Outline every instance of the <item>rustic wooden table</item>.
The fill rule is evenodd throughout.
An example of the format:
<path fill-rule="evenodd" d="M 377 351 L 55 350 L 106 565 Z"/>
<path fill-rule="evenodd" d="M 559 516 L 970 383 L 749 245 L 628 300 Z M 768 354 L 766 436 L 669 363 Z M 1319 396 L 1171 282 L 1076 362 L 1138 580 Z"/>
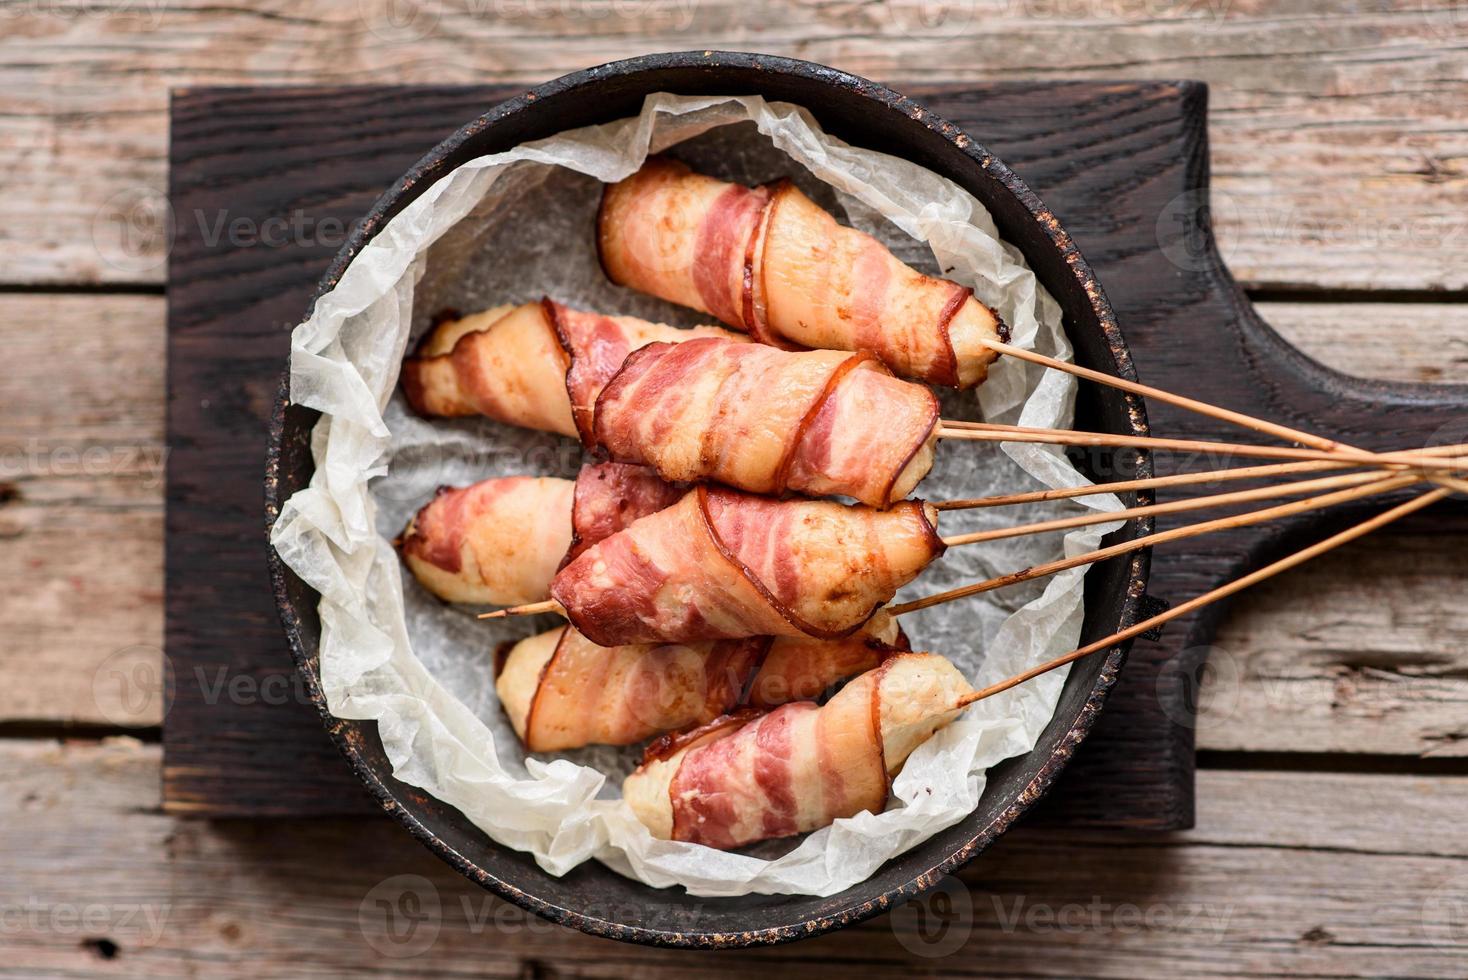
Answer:
<path fill-rule="evenodd" d="M 1292 341 L 1327 364 L 1362 376 L 1451 383 L 1468 381 L 1468 7 L 1452 0 L 972 0 L 956 3 L 739 0 L 376 0 L 224 6 L 159 0 L 15 0 L 0 5 L 0 170 L 7 215 L 0 232 L 0 322 L 11 351 L 0 379 L 0 976 L 429 975 L 793 975 L 810 971 L 1018 976 L 1468 976 L 1468 630 L 1460 622 L 1468 557 L 1462 542 L 1408 531 L 1387 533 L 1286 577 L 1239 602 L 1219 637 L 1201 713 L 1198 829 L 1166 836 L 1021 829 L 931 899 L 832 936 L 781 948 L 716 955 L 648 950 L 596 940 L 540 922 L 464 883 L 389 821 L 198 822 L 160 808 L 162 505 L 166 238 L 153 222 L 165 192 L 168 90 L 193 85 L 477 82 L 551 77 L 587 64 L 654 50 L 718 47 L 789 53 L 880 79 L 1200 78 L 1211 83 L 1215 210 L 1224 254 L 1266 317 Z"/>

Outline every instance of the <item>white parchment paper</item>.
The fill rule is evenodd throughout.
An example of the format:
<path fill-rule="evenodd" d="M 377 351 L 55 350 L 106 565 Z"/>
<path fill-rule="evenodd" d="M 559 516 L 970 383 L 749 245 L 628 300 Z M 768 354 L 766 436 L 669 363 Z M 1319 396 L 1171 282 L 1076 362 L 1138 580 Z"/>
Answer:
<path fill-rule="evenodd" d="M 573 476 L 582 458 L 574 441 L 476 419 L 424 421 L 408 411 L 396 387 L 402 354 L 440 309 L 474 310 L 550 296 L 584 308 L 691 325 L 699 315 L 611 285 L 596 264 L 593 219 L 602 184 L 634 173 L 648 153 L 668 150 L 716 176 L 752 183 L 787 176 L 845 220 L 878 236 L 909 263 L 971 286 L 1013 326 L 1015 343 L 1069 359 L 1058 308 L 975 199 L 951 182 L 895 157 L 851 147 L 823 133 L 804 109 L 752 97 L 696 98 L 651 95 L 638 117 L 578 130 L 467 163 L 434 184 L 375 236 L 292 336 L 291 398 L 324 414 L 313 433 L 314 477 L 283 506 L 271 540 L 287 564 L 320 593 L 322 682 L 332 711 L 341 718 L 374 719 L 396 777 L 458 808 L 492 839 L 533 855 L 553 875 L 593 858 L 653 886 L 682 885 L 696 895 L 832 894 L 869 876 L 882 862 L 964 818 L 978 805 L 988 766 L 1030 749 L 1055 711 L 1063 670 L 981 703 L 913 754 L 896 780 L 888 810 L 851 818 L 795 841 L 767 842 L 741 854 L 652 839 L 620 799 L 620 780 L 636 763 L 640 749 L 591 748 L 557 757 L 526 757 L 496 701 L 490 654 L 499 642 L 551 628 L 553 620 L 489 624 L 472 618 L 478 609 L 445 606 L 404 575 L 389 541 L 438 486 L 512 474 Z M 903 619 L 916 647 L 949 656 L 980 687 L 1074 647 L 1082 617 L 1081 569 L 1048 580 L 939 607 Z M 1085 482 L 1061 453 L 1037 446 L 945 443 L 921 493 L 931 500 Z M 943 393 L 945 416 L 1048 426 L 1071 423 L 1074 387 L 1071 377 L 1002 359 L 978 394 Z M 1091 548 L 1110 526 L 952 549 L 898 598 L 909 598 Z M 944 514 L 944 533 L 1052 516 L 1055 510 L 1031 508 Z M 1091 497 L 1086 505 L 1115 510 L 1115 497 Z"/>

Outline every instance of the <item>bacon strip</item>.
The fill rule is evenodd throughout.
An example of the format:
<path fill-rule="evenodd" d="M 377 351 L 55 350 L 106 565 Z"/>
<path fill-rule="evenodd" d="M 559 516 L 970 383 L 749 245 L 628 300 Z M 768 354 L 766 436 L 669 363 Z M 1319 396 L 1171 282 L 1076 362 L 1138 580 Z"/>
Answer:
<path fill-rule="evenodd" d="M 502 307 L 459 321 L 441 322 L 425 340 L 415 355 L 404 361 L 401 378 L 405 396 L 414 410 L 423 415 L 456 417 L 482 415 L 510 424 L 574 436 L 576 432 L 564 386 L 569 359 L 538 303 L 506 309 Z"/>
<path fill-rule="evenodd" d="M 820 699 L 837 682 L 872 669 L 891 653 L 911 650 L 908 639 L 898 626 L 896 620 L 880 611 L 858 632 L 843 638 L 824 640 L 808 637 L 776 637 L 740 704 L 766 710 L 792 701 Z"/>
<path fill-rule="evenodd" d="M 808 701 L 794 702 L 761 715 L 715 720 L 702 730 L 652 743 L 640 768 L 624 781 L 623 796 L 655 836 L 725 849 L 816 829 L 863 811 L 877 812 L 885 805 L 890 778 L 920 743 L 957 716 L 953 706 L 970 688 L 950 663 L 935 654 L 896 654 L 848 684 L 823 707 Z"/>
<path fill-rule="evenodd" d="M 427 589 L 447 601 L 498 604 L 529 602 L 546 598 L 554 572 L 582 550 L 644 516 L 672 505 L 685 491 L 669 485 L 646 468 L 614 463 L 585 464 L 575 481 L 524 477 L 492 478 L 464 488 L 441 487 L 434 499 L 417 513 L 397 543 L 410 570 Z"/>
<path fill-rule="evenodd" d="M 943 385 L 969 388 L 982 382 L 995 355 L 983 342 L 1007 338 L 1007 329 L 997 314 L 956 283 L 923 275 L 900 261 L 869 234 L 841 225 L 787 180 L 768 188 L 749 189 L 696 174 L 679 162 L 655 156 L 636 174 L 605 189 L 598 219 L 599 249 L 605 271 L 613 281 L 708 313 L 767 344 L 873 352 L 899 375 Z M 742 292 L 734 304 L 724 288 L 737 282 Z M 743 234 L 743 248 L 733 248 L 731 238 Z"/>
<path fill-rule="evenodd" d="M 787 702 L 815 697 L 842 680 L 876 666 L 883 657 L 905 647 L 906 640 L 891 617 L 878 616 L 855 636 L 829 641 L 790 637 L 726 640 L 692 644 L 634 644 L 608 648 L 596 645 L 568 626 L 506 646 L 496 664 L 496 690 L 514 728 L 530 752 L 558 751 L 593 744 L 630 744 L 664 732 L 703 725 L 745 704 L 765 709 Z"/>
<path fill-rule="evenodd" d="M 701 723 L 718 716 L 736 705 L 771 644 L 768 638 L 726 640 L 694 645 L 640 645 L 605 648 L 596 645 L 573 629 L 562 627 L 551 656 L 540 669 L 535 691 L 516 729 L 530 752 L 556 751 L 593 744 L 625 745 L 641 741 L 654 734 Z M 498 683 L 502 702 L 511 703 L 505 690 L 514 679 L 516 651 L 512 651 Z"/>
<path fill-rule="evenodd" d="M 593 406 L 602 387 L 617 371 L 628 353 L 652 341 L 673 343 L 697 337 L 719 337 L 733 342 L 742 338 L 719 328 L 706 326 L 683 329 L 624 316 L 607 316 L 575 310 L 547 298 L 538 303 L 499 308 L 469 317 L 439 323 L 414 356 L 405 360 L 401 375 L 405 396 L 414 410 L 425 416 L 485 415 L 503 423 L 590 439 Z"/>
<path fill-rule="evenodd" d="M 744 261 L 748 243 L 761 220 L 770 193 L 765 188 L 749 188 L 690 173 L 683 164 L 655 156 L 633 177 L 614 186 L 619 193 L 604 194 L 599 213 L 599 252 L 605 270 L 615 283 L 659 282 L 662 290 L 643 289 L 675 302 L 708 312 L 729 325 L 748 330 L 742 318 L 744 290 Z"/>
<path fill-rule="evenodd" d="M 884 512 L 826 501 L 781 501 L 700 485 L 671 506 L 590 547 L 558 573 L 549 590 L 578 630 L 600 645 L 659 642 L 686 642 L 754 636 L 810 636 L 829 639 L 851 634 L 944 549 L 935 529 L 936 512 L 918 501 L 905 501 Z"/>
<path fill-rule="evenodd" d="M 928 388 L 894 378 L 871 354 L 823 350 L 794 353 L 757 345 L 731 344 L 714 339 L 698 339 L 675 345 L 653 343 L 633 353 L 603 389 L 596 405 L 594 439 L 614 460 L 649 465 L 667 480 L 686 482 L 713 480 L 751 492 L 771 494 L 792 490 L 815 496 L 844 495 L 881 508 L 907 495 L 931 467 L 939 420 L 939 402 Z"/>
<path fill-rule="evenodd" d="M 686 489 L 668 483 L 647 467 L 611 462 L 583 465 L 576 479 L 571 518 L 572 542 L 561 565 L 567 564 L 588 547 L 624 529 L 638 519 L 669 507 L 682 497 Z"/>

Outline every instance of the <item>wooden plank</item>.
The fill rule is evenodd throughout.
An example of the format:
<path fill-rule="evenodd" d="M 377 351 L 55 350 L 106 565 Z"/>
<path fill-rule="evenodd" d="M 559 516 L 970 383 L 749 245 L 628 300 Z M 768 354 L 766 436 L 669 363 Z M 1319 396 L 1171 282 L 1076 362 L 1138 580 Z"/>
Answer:
<path fill-rule="evenodd" d="M 925 100 L 943 115 L 988 132 L 1008 158 L 1024 163 L 1040 191 L 1063 213 L 1099 271 L 1147 379 L 1368 445 L 1429 438 L 1462 412 L 1438 401 L 1439 392 L 1393 390 L 1319 376 L 1238 306 L 1232 286 L 1206 265 L 1159 278 L 1155 212 L 1197 175 L 1200 102 L 1195 91 L 1171 85 L 930 86 Z M 208 554 L 213 577 L 227 568 L 254 575 L 250 481 L 257 462 L 253 439 L 264 406 L 258 397 L 201 417 L 186 407 L 281 355 L 284 327 L 306 301 L 289 290 L 310 279 L 307 262 L 324 262 L 329 250 L 301 241 L 266 250 L 231 240 L 214 242 L 194 227 L 184 227 L 173 256 L 171 298 L 176 413 L 180 496 L 170 498 L 170 529 L 203 535 L 202 542 L 171 537 L 180 557 L 168 589 L 178 625 L 169 627 L 169 651 L 184 670 L 234 670 L 280 677 L 285 667 L 269 604 L 217 589 L 193 572 L 192 556 Z M 226 204 L 249 226 L 312 201 L 330 201 L 330 218 L 349 219 L 352 199 L 391 178 L 402 125 L 425 131 L 500 93 L 449 87 L 406 94 L 400 89 L 281 93 L 244 89 L 198 91 L 175 101 L 173 194 L 182 213 L 217 212 Z M 1066 778 L 1072 812 L 1117 824 L 1116 814 L 1168 814 L 1183 824 L 1191 811 L 1181 787 L 1193 763 L 1191 732 L 1175 725 L 1191 711 L 1163 671 L 1181 649 L 1200 646 L 1182 623 L 1162 644 L 1140 645 L 1100 727 Z M 176 808 L 227 815 L 292 812 L 275 791 L 276 758 L 297 756 L 280 714 L 249 704 L 200 703 L 196 688 L 182 687 L 166 730 L 168 800 Z M 1288 537 L 1317 530 L 1299 525 L 1201 542 L 1159 556 L 1152 589 L 1175 601 L 1213 586 Z M 1238 432 L 1152 405 L 1159 432 L 1237 439 Z M 289 730 L 321 749 L 316 720 L 296 710 Z M 315 795 L 316 812 L 331 812 L 346 795 L 337 784 Z M 1176 806 L 1159 806 L 1154 787 L 1171 785 Z M 1199 376 L 1198 350 L 1211 351 L 1214 370 Z M 320 153 L 352 164 L 325 171 L 317 165 Z M 249 761 L 232 767 L 233 752 Z"/>
<path fill-rule="evenodd" d="M 173 447 L 166 497 L 164 645 L 177 681 L 163 733 L 165 802 L 175 812 L 216 816 L 296 816 L 356 814 L 369 807 L 367 793 L 332 744 L 291 658 L 266 567 L 264 464 L 272 411 L 289 354 L 290 330 L 303 315 L 340 242 L 332 242 L 417 156 L 414 143 L 435 141 L 446 119 L 457 119 L 509 94 L 454 88 L 419 91 L 413 100 L 391 100 L 365 89 L 263 94 L 254 90 L 217 90 L 175 100 L 171 200 L 180 213 L 222 215 L 263 232 L 273 215 L 312 215 L 301 236 L 288 235 L 271 247 L 197 226 L 181 227 L 169 265 L 167 439 Z M 305 765 L 314 778 L 280 783 L 282 765 Z"/>
<path fill-rule="evenodd" d="M 834 970 L 861 980 L 894 975 L 1119 977 L 1174 976 L 1458 977 L 1468 948 L 1468 831 L 1459 817 L 1468 805 L 1468 782 L 1458 778 L 1201 771 L 1199 829 L 1163 837 L 1019 829 L 929 899 L 831 936 L 771 949 L 715 953 L 672 952 L 610 943 L 544 923 L 466 883 L 385 817 L 268 823 L 220 823 L 180 820 L 158 810 L 159 747 L 122 739 L 97 744 L 0 741 L 0 847 L 8 857 L 0 892 L 0 977 L 292 975 L 716 978 L 750 974 L 792 979 Z"/>
<path fill-rule="evenodd" d="M 162 297 L 0 295 L 0 322 L 6 323 L 7 363 L 0 380 L 0 580 L 0 678 L 0 720 L 155 726 L 161 721 L 162 549 L 164 334 Z"/>
<path fill-rule="evenodd" d="M 1462 584 L 1468 580 L 1468 550 L 1432 534 L 1388 533 L 1344 549 L 1287 575 L 1276 586 L 1247 593 L 1238 600 L 1210 646 L 1199 693 L 1198 745 L 1207 749 L 1294 752 L 1346 752 L 1432 756 L 1468 756 L 1468 627 L 1462 616 Z"/>
<path fill-rule="evenodd" d="M 1468 289 L 1468 136 L 1460 122 L 1468 81 L 1461 67 L 1468 22 L 1456 0 L 1229 2 L 1214 0 L 1016 4 L 1002 0 L 900 0 L 887 4 L 712 0 L 596 0 L 581 6 L 540 0 L 434 0 L 407 6 L 385 0 L 336 0 L 303 7 L 278 0 L 227 9 L 198 0 L 166 5 L 150 0 L 96 0 L 83 5 L 29 4 L 8 12 L 0 50 L 0 158 L 11 208 L 0 236 L 7 282 L 162 282 L 168 237 L 165 200 L 167 88 L 205 85 L 537 82 L 594 63 L 655 51 L 721 47 L 794 55 L 884 80 L 947 81 L 1192 77 L 1211 82 L 1215 217 L 1225 256 L 1243 282 L 1294 288 Z"/>
<path fill-rule="evenodd" d="M 1358 376 L 1391 381 L 1468 384 L 1468 306 L 1431 303 L 1342 303 L 1256 302 L 1256 309 L 1290 344 L 1331 368 Z"/>

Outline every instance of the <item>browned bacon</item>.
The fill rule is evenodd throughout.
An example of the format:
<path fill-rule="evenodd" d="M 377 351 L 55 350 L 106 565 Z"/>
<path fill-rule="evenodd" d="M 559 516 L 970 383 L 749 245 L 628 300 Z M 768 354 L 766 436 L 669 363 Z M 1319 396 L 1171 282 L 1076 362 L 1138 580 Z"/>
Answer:
<path fill-rule="evenodd" d="M 666 508 L 676 502 L 687 490 L 664 481 L 648 467 L 612 462 L 584 465 L 578 475 L 575 486 L 572 514 L 572 543 L 562 564 L 568 563 L 588 547 L 622 530 L 638 519 Z"/>
<path fill-rule="evenodd" d="M 910 650 L 909 640 L 893 618 L 880 609 L 857 633 L 833 641 L 804 636 L 775 638 L 740 704 L 763 710 L 797 700 L 820 700 L 836 682 L 871 669 L 892 652 Z"/>
<path fill-rule="evenodd" d="M 612 281 L 627 284 L 655 281 L 663 284 L 663 292 L 644 289 L 677 303 L 708 312 L 724 322 L 750 332 L 744 309 L 746 253 L 761 221 L 770 195 L 766 188 L 748 188 L 692 173 L 684 166 L 654 157 L 634 177 L 612 187 L 620 192 L 604 195 L 599 218 L 599 248 L 603 265 Z"/>
<path fill-rule="evenodd" d="M 667 480 L 686 482 L 712 480 L 755 493 L 775 494 L 791 490 L 814 496 L 845 495 L 879 508 L 906 497 L 931 467 L 939 422 L 938 401 L 927 387 L 896 379 L 871 354 L 828 351 L 792 352 L 707 338 L 675 344 L 652 343 L 631 354 L 614 377 L 604 385 L 595 408 L 594 441 L 616 460 L 649 465 Z"/>
<path fill-rule="evenodd" d="M 679 328 L 623 316 L 608 316 L 571 309 L 548 299 L 515 307 L 499 307 L 473 316 L 439 323 L 414 355 L 404 361 L 401 378 L 405 396 L 415 411 L 427 416 L 484 415 L 505 423 L 588 439 L 596 397 L 630 352 L 652 341 L 672 343 L 692 338 L 714 336 L 737 341 L 737 336 L 716 327 Z"/>
<path fill-rule="evenodd" d="M 655 837 L 730 849 L 756 841 L 813 830 L 863 811 L 879 812 L 886 803 L 890 779 L 918 745 L 958 715 L 954 705 L 971 689 L 950 662 L 932 653 L 896 653 L 848 684 L 823 707 L 807 700 L 788 704 L 767 713 L 714 720 L 702 730 L 660 740 L 649 747 L 642 766 L 624 781 L 623 797 Z"/>
<path fill-rule="evenodd" d="M 601 646 L 657 642 L 682 643 L 763 635 L 832 638 L 851 634 L 944 549 L 935 529 L 936 511 L 919 501 L 904 501 L 885 511 L 827 501 L 779 500 L 700 485 L 667 509 L 642 519 L 584 551 L 558 573 L 549 590 L 578 629 Z"/>
<path fill-rule="evenodd" d="M 592 744 L 623 745 L 641 741 L 654 734 L 709 720 L 736 704 L 770 644 L 767 638 L 713 641 L 692 645 L 663 644 L 606 648 L 598 646 L 572 628 L 565 627 L 520 642 L 509 651 L 495 686 L 514 728 L 530 752 L 557 751 Z"/>
<path fill-rule="evenodd" d="M 689 644 L 635 644 L 608 648 L 595 645 L 570 626 L 522 640 L 505 650 L 497 665 L 496 691 L 516 732 L 531 752 L 557 751 L 592 744 L 630 744 L 664 732 L 705 724 L 743 704 L 764 709 L 793 700 L 819 696 L 835 683 L 876 666 L 882 657 L 905 647 L 906 641 L 892 618 L 880 614 L 854 636 L 833 640 L 785 637 L 760 637 Z"/>
<path fill-rule="evenodd" d="M 599 251 L 605 271 L 613 281 L 710 314 L 770 345 L 873 352 L 899 375 L 948 386 L 970 387 L 982 382 L 995 355 L 984 342 L 1007 338 L 1007 329 L 995 313 L 956 283 L 923 275 L 900 261 L 872 236 L 841 224 L 787 181 L 770 188 L 747 188 L 694 173 L 681 162 L 654 156 L 634 175 L 606 188 L 598 218 Z"/>

